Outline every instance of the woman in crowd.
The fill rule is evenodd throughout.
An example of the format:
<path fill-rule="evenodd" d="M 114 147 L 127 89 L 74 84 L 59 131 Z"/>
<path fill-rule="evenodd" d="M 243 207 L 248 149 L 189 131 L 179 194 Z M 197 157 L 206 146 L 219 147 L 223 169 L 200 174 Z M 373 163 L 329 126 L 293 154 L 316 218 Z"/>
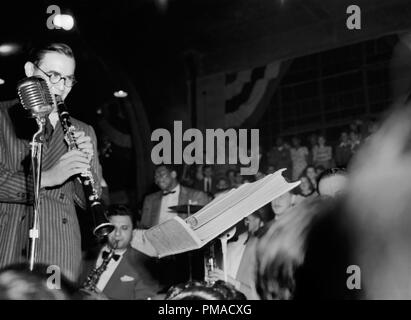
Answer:
<path fill-rule="evenodd" d="M 304 175 L 303 174 L 300 178 L 300 182 L 301 182 L 298 188 L 296 198 L 296 203 L 300 203 L 302 201 L 306 199 L 310 199 L 315 197 L 318 195 L 316 191 L 316 190 L 308 177 Z"/>
<path fill-rule="evenodd" d="M 321 165 L 325 168 L 329 168 L 333 166 L 332 160 L 333 162 L 332 153 L 332 147 L 328 145 L 326 145 L 326 140 L 324 136 L 320 135 L 318 138 L 318 146 L 315 146 L 313 150 L 313 162 L 315 166 Z"/>

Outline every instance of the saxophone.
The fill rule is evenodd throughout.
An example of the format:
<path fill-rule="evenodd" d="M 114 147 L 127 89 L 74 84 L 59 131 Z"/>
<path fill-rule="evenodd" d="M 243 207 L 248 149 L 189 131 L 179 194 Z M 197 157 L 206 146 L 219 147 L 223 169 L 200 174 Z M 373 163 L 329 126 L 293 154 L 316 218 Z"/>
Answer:
<path fill-rule="evenodd" d="M 94 178 L 90 169 L 89 169 L 79 175 L 78 179 L 82 183 L 87 200 L 88 205 L 92 214 L 93 221 L 94 225 L 93 234 L 100 238 L 106 236 L 114 230 L 114 226 L 109 222 L 106 216 L 104 207 L 99 197 Z M 77 130 L 72 124 L 70 120 L 70 116 L 67 110 L 67 108 L 61 96 L 55 95 L 57 107 L 57 109 L 60 121 L 69 150 L 79 150 L 73 133 Z"/>
<path fill-rule="evenodd" d="M 101 276 L 107 268 L 107 267 L 109 263 L 113 257 L 116 249 L 118 247 L 118 243 L 116 240 L 116 243 L 112 246 L 110 246 L 110 250 L 109 253 L 106 258 L 105 257 L 99 267 L 95 267 L 90 273 L 87 277 L 87 278 L 81 287 L 81 288 L 87 292 L 92 293 L 99 293 L 96 288 L 97 285 Z"/>

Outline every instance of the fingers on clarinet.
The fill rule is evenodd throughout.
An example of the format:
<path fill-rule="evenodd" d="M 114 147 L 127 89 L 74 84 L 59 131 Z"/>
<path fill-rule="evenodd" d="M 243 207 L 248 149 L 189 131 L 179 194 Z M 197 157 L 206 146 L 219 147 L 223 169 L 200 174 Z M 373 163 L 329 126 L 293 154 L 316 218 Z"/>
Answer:
<path fill-rule="evenodd" d="M 85 143 L 79 144 L 79 148 L 82 152 L 86 152 L 89 153 L 93 151 L 93 146 L 92 144 L 88 142 L 83 142 Z"/>
<path fill-rule="evenodd" d="M 65 159 L 72 157 L 77 155 L 78 156 L 84 155 L 82 154 L 84 153 L 79 150 L 70 150 L 61 157 L 62 160 Z"/>
<path fill-rule="evenodd" d="M 72 174 L 80 174 L 85 172 L 90 169 L 88 168 L 90 167 L 84 166 L 74 166 L 70 168 L 69 171 Z"/>
<path fill-rule="evenodd" d="M 90 167 L 90 164 L 88 160 L 84 158 L 73 159 L 71 158 L 63 161 L 60 165 L 64 168 L 72 169 L 70 168 L 86 168 Z"/>
<path fill-rule="evenodd" d="M 76 161 L 71 164 L 71 168 L 80 169 L 84 171 L 85 170 L 89 170 L 90 168 L 90 166 L 88 162 L 84 163 L 85 162 L 80 162 Z"/>
<path fill-rule="evenodd" d="M 80 136 L 82 137 L 78 137 L 76 140 L 76 141 L 78 145 L 82 143 L 91 143 L 91 137 L 89 136 Z"/>
<path fill-rule="evenodd" d="M 85 171 L 83 167 L 83 169 L 81 168 L 74 168 L 70 170 L 70 172 L 69 170 L 70 176 L 80 174 L 84 172 Z"/>
<path fill-rule="evenodd" d="M 74 131 L 73 134 L 76 139 L 80 139 L 80 138 L 85 136 L 85 132 L 80 130 L 76 130 L 78 131 Z"/>
<path fill-rule="evenodd" d="M 88 160 L 88 156 L 84 152 L 77 150 L 76 149 L 76 153 L 74 153 L 68 156 L 67 159 L 70 161 L 74 161 L 87 162 Z"/>
<path fill-rule="evenodd" d="M 72 158 L 72 162 L 77 162 L 83 164 L 89 165 L 89 161 L 90 163 L 88 156 L 83 154 L 84 155 L 74 157 Z"/>

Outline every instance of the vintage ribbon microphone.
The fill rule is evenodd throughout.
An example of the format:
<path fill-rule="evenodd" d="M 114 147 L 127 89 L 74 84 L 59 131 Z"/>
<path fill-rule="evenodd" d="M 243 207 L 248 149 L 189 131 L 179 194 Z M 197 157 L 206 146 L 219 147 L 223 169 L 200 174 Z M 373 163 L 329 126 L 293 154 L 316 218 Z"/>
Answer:
<path fill-rule="evenodd" d="M 42 78 L 33 76 L 24 79 L 19 82 L 17 86 L 17 92 L 21 103 L 25 109 L 30 111 L 32 116 L 36 119 L 39 129 L 33 136 L 31 144 L 31 152 L 34 188 L 34 213 L 29 234 L 30 241 L 29 262 L 31 271 L 33 270 L 36 257 L 36 241 L 39 237 L 39 217 L 40 199 L 39 195 L 41 183 L 41 173 L 45 128 L 47 117 L 51 112 L 55 103 L 49 89 L 46 81 Z"/>

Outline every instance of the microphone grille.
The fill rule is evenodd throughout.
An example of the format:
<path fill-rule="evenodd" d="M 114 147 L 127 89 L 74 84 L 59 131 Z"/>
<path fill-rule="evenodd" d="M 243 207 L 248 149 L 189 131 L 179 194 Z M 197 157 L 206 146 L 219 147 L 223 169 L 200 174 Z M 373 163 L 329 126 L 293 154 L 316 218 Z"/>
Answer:
<path fill-rule="evenodd" d="M 31 111 L 33 115 L 38 116 L 45 116 L 52 111 L 54 102 L 46 81 L 40 77 L 33 76 L 24 79 L 19 82 L 17 86 L 17 90 L 20 101 L 24 108 Z"/>

